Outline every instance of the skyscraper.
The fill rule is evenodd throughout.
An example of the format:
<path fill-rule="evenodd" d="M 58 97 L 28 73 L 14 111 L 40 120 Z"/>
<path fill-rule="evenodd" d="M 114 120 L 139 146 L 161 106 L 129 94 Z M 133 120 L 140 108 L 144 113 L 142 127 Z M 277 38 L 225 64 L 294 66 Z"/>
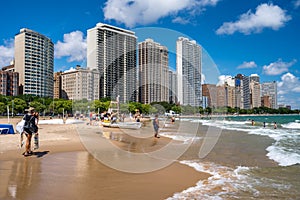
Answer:
<path fill-rule="evenodd" d="M 22 88 L 23 86 L 22 94 L 30 94 L 42 97 L 53 97 L 53 85 L 54 51 L 54 46 L 52 41 L 47 37 L 37 32 L 24 28 L 20 30 L 20 33 L 15 36 L 15 71 L 19 73 L 19 82 Z"/>
<path fill-rule="evenodd" d="M 169 102 L 173 103 L 177 103 L 178 100 L 177 95 L 177 75 L 175 71 L 169 69 Z"/>
<path fill-rule="evenodd" d="M 246 76 L 241 74 L 237 74 L 235 78 L 235 107 L 237 107 L 243 109 L 250 109 L 251 107 L 250 101 L 251 103 L 250 96 L 250 78 Z"/>
<path fill-rule="evenodd" d="M 77 66 L 76 69 L 71 70 L 63 73 L 61 74 L 62 86 L 62 98 L 76 100 L 80 100 L 84 99 L 91 100 L 95 100 L 99 99 L 99 74 L 98 70 L 94 69 L 93 70 L 81 68 L 80 66 Z"/>
<path fill-rule="evenodd" d="M 109 25 L 101 23 L 97 23 L 96 27 L 92 28 L 87 31 L 87 67 L 91 69 L 97 69 L 100 74 L 100 98 L 109 97 L 112 99 L 116 99 L 120 95 L 119 102 L 136 101 L 137 97 L 137 69 L 136 62 L 137 64 L 136 52 L 137 38 L 134 32 Z"/>
<path fill-rule="evenodd" d="M 176 59 L 178 87 L 178 100 L 182 105 L 201 106 L 202 104 L 202 89 L 201 85 L 202 59 L 202 50 L 200 45 L 196 44 L 196 41 L 191 41 L 187 38 L 179 37 L 176 44 Z"/>
<path fill-rule="evenodd" d="M 148 104 L 154 102 L 169 101 L 169 82 L 168 55 L 168 51 L 167 47 L 161 45 L 155 42 L 151 39 L 147 39 L 143 42 L 139 43 L 138 47 L 139 57 L 139 101 L 143 103 L 147 103 Z"/>
<path fill-rule="evenodd" d="M 10 96 L 16 96 L 20 93 L 18 93 L 19 87 L 19 73 L 14 71 L 14 64 L 11 64 L 11 65 L 3 67 L 1 71 L 0 72 L 0 93 L 1 95 Z"/>
<path fill-rule="evenodd" d="M 277 109 L 278 108 L 277 103 L 277 85 L 276 81 L 272 81 L 274 82 L 266 82 L 261 84 L 261 95 L 262 97 L 269 96 L 270 104 L 271 108 Z"/>
<path fill-rule="evenodd" d="M 250 87 L 251 103 L 251 108 L 260 107 L 261 105 L 260 85 L 259 80 L 260 80 L 258 75 L 256 74 L 251 74 L 250 77 Z"/>
<path fill-rule="evenodd" d="M 55 72 L 53 76 L 54 80 L 53 78 L 54 85 L 53 88 L 54 86 L 53 93 L 53 98 L 56 99 L 62 98 L 62 76 L 61 78 L 62 72 L 56 72 L 56 74 Z"/>

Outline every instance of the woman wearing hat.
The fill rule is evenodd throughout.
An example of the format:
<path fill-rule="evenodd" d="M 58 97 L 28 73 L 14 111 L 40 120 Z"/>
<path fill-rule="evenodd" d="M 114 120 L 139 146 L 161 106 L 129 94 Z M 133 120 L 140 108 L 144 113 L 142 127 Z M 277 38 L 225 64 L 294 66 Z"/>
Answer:
<path fill-rule="evenodd" d="M 31 147 L 31 140 L 33 133 L 37 132 L 37 127 L 36 122 L 35 111 L 33 107 L 29 107 L 31 108 L 27 109 L 28 113 L 22 118 L 25 120 L 24 128 L 24 132 L 27 138 L 26 143 L 25 149 L 26 147 L 26 149 L 24 153 L 24 156 L 28 156 L 32 154 Z"/>

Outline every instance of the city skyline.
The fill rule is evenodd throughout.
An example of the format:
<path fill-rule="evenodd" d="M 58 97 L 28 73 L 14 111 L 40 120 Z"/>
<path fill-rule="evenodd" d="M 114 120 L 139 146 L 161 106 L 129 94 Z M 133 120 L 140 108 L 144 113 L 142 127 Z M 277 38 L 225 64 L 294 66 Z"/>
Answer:
<path fill-rule="evenodd" d="M 291 105 L 293 109 L 300 108 L 300 74 L 298 61 L 300 57 L 296 48 L 299 44 L 298 36 L 300 31 L 299 24 L 300 18 L 299 11 L 300 1 L 276 1 L 270 2 L 257 0 L 248 2 L 218 0 L 204 1 L 195 0 L 183 1 L 143 1 L 137 0 L 128 2 L 112 0 L 106 1 L 90 1 L 89 4 L 73 3 L 71 10 L 69 3 L 52 1 L 47 4 L 47 10 L 43 9 L 36 0 L 27 2 L 2 2 L 1 4 L 4 9 L 1 15 L 3 19 L 0 24 L 4 31 L 0 32 L 0 67 L 7 66 L 12 59 L 14 50 L 13 39 L 21 28 L 28 28 L 49 37 L 55 45 L 55 71 L 66 70 L 77 65 L 86 66 L 86 50 L 87 30 L 93 27 L 99 22 L 135 31 L 139 42 L 149 37 L 166 46 L 171 51 L 169 65 L 174 71 L 176 64 L 172 55 L 175 51 L 176 40 L 170 45 L 159 40 L 159 36 L 154 35 L 150 32 L 144 37 L 138 32 L 142 29 L 149 27 L 158 27 L 175 31 L 186 35 L 195 40 L 208 52 L 219 71 L 220 78 L 239 73 L 247 75 L 258 73 L 262 82 L 276 81 L 278 86 L 278 104 L 284 104 Z M 18 13 L 12 18 L 6 17 L 11 15 L 11 9 Z"/>

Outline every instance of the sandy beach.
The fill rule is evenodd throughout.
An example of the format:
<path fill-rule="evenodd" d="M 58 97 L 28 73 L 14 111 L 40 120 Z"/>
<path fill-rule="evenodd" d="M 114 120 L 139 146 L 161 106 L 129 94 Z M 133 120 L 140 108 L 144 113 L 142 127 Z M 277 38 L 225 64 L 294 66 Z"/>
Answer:
<path fill-rule="evenodd" d="M 86 147 L 83 145 L 75 124 L 42 124 L 39 125 L 40 139 L 40 147 L 32 156 L 28 157 L 21 156 L 25 148 L 19 149 L 19 134 L 0 135 L 0 173 L 1 177 L 0 192 L 0 199 L 165 199 L 173 195 L 195 185 L 199 180 L 207 179 L 210 175 L 206 173 L 198 172 L 192 168 L 175 161 L 174 163 L 162 169 L 146 173 L 128 173 L 119 171 L 111 168 L 103 164 L 87 151 Z M 162 137 L 158 139 L 148 138 L 139 138 L 128 136 L 119 141 L 115 140 L 111 143 L 124 150 L 132 152 L 149 152 L 154 151 L 164 146 L 168 145 L 171 139 Z M 9 121 L 15 126 L 20 119 L 14 118 Z M 0 124 L 7 124 L 7 119 L 1 119 Z M 108 138 L 100 137 L 106 140 L 111 140 Z M 97 127 L 92 127 L 95 131 Z M 116 131 L 116 135 L 121 134 Z"/>

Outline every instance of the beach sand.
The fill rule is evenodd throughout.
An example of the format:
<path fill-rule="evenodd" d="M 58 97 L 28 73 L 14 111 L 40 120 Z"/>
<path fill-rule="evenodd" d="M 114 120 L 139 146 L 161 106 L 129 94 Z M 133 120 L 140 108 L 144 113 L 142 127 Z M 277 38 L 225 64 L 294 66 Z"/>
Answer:
<path fill-rule="evenodd" d="M 146 173 L 127 173 L 116 170 L 106 166 L 93 157 L 87 150 L 81 141 L 75 125 L 71 124 L 62 124 L 58 125 L 39 125 L 40 139 L 40 147 L 31 157 L 23 157 L 24 147 L 19 149 L 19 134 L 0 135 L 0 173 L 1 177 L 0 192 L 0 199 L 164 199 L 170 197 L 174 194 L 195 185 L 200 180 L 207 179 L 209 174 L 196 172 L 194 169 L 175 161 L 170 165 L 162 169 Z M 119 140 L 112 141 L 113 144 L 122 149 L 132 152 L 150 152 L 160 148 L 168 144 L 171 140 L 163 137 L 158 139 L 148 138 L 138 138 L 127 136 Z M 15 126 L 20 119 L 12 118 L 9 122 Z M 1 124 L 7 123 L 7 119 L 0 119 Z"/>

